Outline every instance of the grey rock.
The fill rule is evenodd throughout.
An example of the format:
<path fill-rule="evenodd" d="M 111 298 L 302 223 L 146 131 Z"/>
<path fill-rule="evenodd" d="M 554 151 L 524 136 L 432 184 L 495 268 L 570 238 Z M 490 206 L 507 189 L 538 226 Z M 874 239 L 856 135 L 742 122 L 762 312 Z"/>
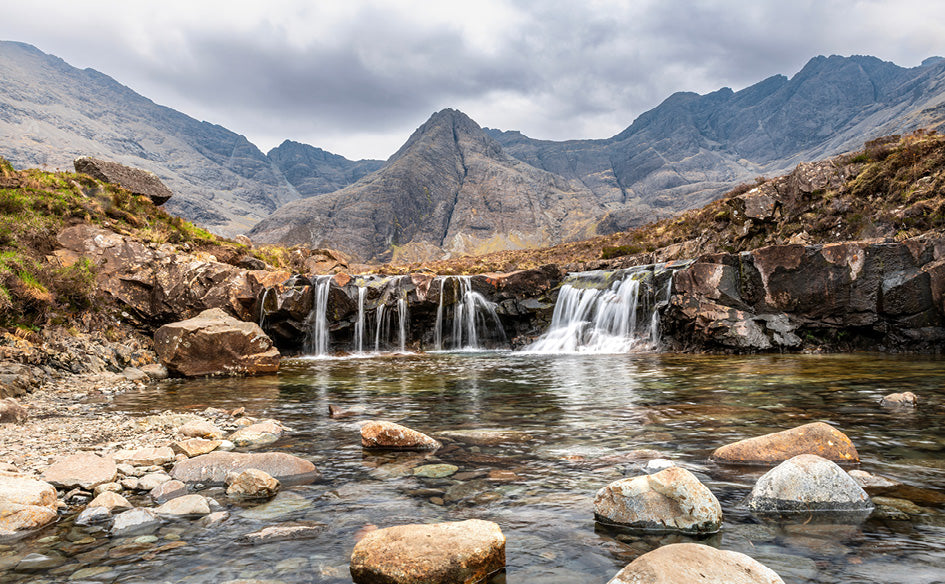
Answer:
<path fill-rule="evenodd" d="M 305 539 L 313 538 L 324 532 L 327 527 L 326 524 L 315 522 L 296 522 L 270 526 L 258 531 L 246 534 L 237 539 L 239 542 L 244 544 L 257 545 L 281 541 Z"/>
<path fill-rule="evenodd" d="M 28 417 L 28 412 L 15 400 L 10 398 L 0 400 L 0 424 L 6 423 L 21 424 L 27 421 Z"/>
<path fill-rule="evenodd" d="M 637 558 L 610 580 L 607 584 L 655 584 L 674 583 L 727 584 L 784 584 L 783 580 L 772 570 L 747 555 L 737 552 L 716 549 L 710 546 L 692 543 L 675 543 L 660 547 Z"/>
<path fill-rule="evenodd" d="M 49 569 L 57 567 L 65 563 L 66 559 L 62 556 L 55 554 L 50 554 L 30 553 L 21 560 L 15 567 L 15 571 L 20 572 L 30 572 Z"/>
<path fill-rule="evenodd" d="M 153 488 L 149 493 L 150 496 L 155 503 L 162 504 L 174 498 L 188 494 L 189 490 L 186 484 L 178 480 L 173 479 L 162 483 Z"/>
<path fill-rule="evenodd" d="M 181 461 L 175 464 L 171 472 L 172 478 L 188 483 L 199 483 L 209 485 L 223 485 L 229 472 L 241 471 L 253 468 L 261 470 L 284 484 L 301 484 L 314 481 L 319 475 L 314 465 L 308 461 L 282 452 L 263 453 L 216 452 Z"/>
<path fill-rule="evenodd" d="M 109 534 L 114 537 L 124 537 L 134 535 L 142 535 L 152 533 L 162 525 L 162 521 L 152 509 L 136 508 L 114 516 L 114 520 Z"/>
<path fill-rule="evenodd" d="M 911 409 L 916 407 L 918 402 L 917 396 L 911 392 L 904 392 L 902 393 L 895 393 L 887 395 L 880 399 L 880 404 L 881 406 L 893 409 Z"/>
<path fill-rule="evenodd" d="M 112 513 L 108 508 L 101 506 L 89 506 L 78 515 L 75 520 L 75 524 L 81 526 L 93 525 L 106 523 L 112 519 Z"/>
<path fill-rule="evenodd" d="M 174 498 L 157 507 L 154 511 L 158 516 L 183 517 L 202 517 L 210 514 L 211 510 L 208 502 L 206 498 L 197 494 L 190 494 Z"/>
<path fill-rule="evenodd" d="M 162 205 L 174 195 L 160 180 L 154 173 L 126 166 L 119 163 L 101 160 L 89 157 L 81 157 L 74 160 L 73 164 L 76 172 L 86 174 L 104 182 L 113 183 L 126 189 L 133 194 L 149 197 L 155 205 Z"/>
<path fill-rule="evenodd" d="M 207 528 L 216 526 L 228 519 L 229 513 L 222 511 L 214 511 L 198 520 L 197 523 L 200 527 Z"/>
<path fill-rule="evenodd" d="M 830 511 L 834 512 L 869 511 L 874 507 L 869 497 L 854 479 L 835 463 L 812 454 L 802 454 L 783 462 L 758 479 L 749 497 L 748 506 L 751 511 L 761 513 L 784 513 Z"/>

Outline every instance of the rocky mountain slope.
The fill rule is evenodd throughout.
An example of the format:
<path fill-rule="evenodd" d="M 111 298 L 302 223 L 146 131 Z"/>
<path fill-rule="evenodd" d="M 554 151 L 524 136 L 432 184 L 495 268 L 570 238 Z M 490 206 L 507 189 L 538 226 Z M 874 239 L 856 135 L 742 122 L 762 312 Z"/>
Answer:
<path fill-rule="evenodd" d="M 385 161 L 373 160 L 352 161 L 339 155 L 331 153 L 316 147 L 287 140 L 268 152 L 267 156 L 290 184 L 303 198 L 333 192 L 353 183 L 383 166 Z"/>
<path fill-rule="evenodd" d="M 435 114 L 419 128 L 382 169 L 337 192 L 290 203 L 256 226 L 249 234 L 254 241 L 336 247 L 367 260 L 443 257 L 444 253 L 482 253 L 495 250 L 534 247 L 592 236 L 597 220 L 603 211 L 591 192 L 582 186 L 514 159 L 465 114 L 448 108 Z"/>

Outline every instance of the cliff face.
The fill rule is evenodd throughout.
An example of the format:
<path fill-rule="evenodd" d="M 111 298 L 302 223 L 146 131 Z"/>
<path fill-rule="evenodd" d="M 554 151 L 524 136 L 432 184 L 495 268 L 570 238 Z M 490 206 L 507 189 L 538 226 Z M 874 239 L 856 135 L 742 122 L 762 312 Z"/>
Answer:
<path fill-rule="evenodd" d="M 513 159 L 472 120 L 456 110 L 444 110 L 433 115 L 380 170 L 339 191 L 289 204 L 255 227 L 249 234 L 256 241 L 338 248 L 356 253 L 364 259 L 388 259 L 392 257 L 436 257 L 455 252 L 478 253 L 500 249 L 534 247 L 591 236 L 602 210 L 590 192 L 583 187 Z"/>
<path fill-rule="evenodd" d="M 307 197 L 333 192 L 351 184 L 384 166 L 384 161 L 374 160 L 364 160 L 352 161 L 339 155 L 305 144 L 287 140 L 267 153 L 267 157 L 275 166 L 300 196 Z"/>

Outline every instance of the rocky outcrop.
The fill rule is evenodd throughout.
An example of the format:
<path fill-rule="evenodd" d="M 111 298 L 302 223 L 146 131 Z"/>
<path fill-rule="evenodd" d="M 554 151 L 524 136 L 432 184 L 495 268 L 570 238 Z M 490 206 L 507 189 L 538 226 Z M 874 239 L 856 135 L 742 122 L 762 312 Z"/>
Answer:
<path fill-rule="evenodd" d="M 366 534 L 355 546 L 351 556 L 350 569 L 353 581 L 357 584 L 471 584 L 485 580 L 489 575 L 505 567 L 505 538 L 497 524 L 476 519 L 466 521 L 423 525 L 404 525 L 377 530 Z"/>
<path fill-rule="evenodd" d="M 362 447 L 368 449 L 419 451 L 436 450 L 442 446 L 439 442 L 427 435 L 395 423 L 382 421 L 372 421 L 363 425 L 360 430 Z"/>
<path fill-rule="evenodd" d="M 816 422 L 787 430 L 746 439 L 720 447 L 712 453 L 711 458 L 721 462 L 741 464 L 777 464 L 801 454 L 814 454 L 831 461 L 847 463 L 859 462 L 858 452 L 850 439 L 842 432 L 823 422 Z"/>
<path fill-rule="evenodd" d="M 163 205 L 174 195 L 160 180 L 154 173 L 112 162 L 89 157 L 80 157 L 73 161 L 76 172 L 86 174 L 96 179 L 117 185 L 129 191 L 134 195 L 148 197 L 156 205 Z"/>
<path fill-rule="evenodd" d="M 812 454 L 802 454 L 787 460 L 765 474 L 757 481 L 748 499 L 748 509 L 758 513 L 786 513 L 871 511 L 873 506 L 868 495 L 855 479 L 833 462 Z"/>
<path fill-rule="evenodd" d="M 675 543 L 660 547 L 637 558 L 610 580 L 607 584 L 668 584 L 672 583 L 727 584 L 784 584 L 783 580 L 773 571 L 750 557 L 738 552 L 716 549 L 706 545 L 691 543 Z"/>
<path fill-rule="evenodd" d="M 281 356 L 268 337 L 257 324 L 240 321 L 228 315 L 221 309 L 210 309 L 191 319 L 163 326 L 156 331 L 154 341 L 155 349 L 163 364 L 173 373 L 187 377 L 224 374 L 248 374 L 271 373 L 278 371 Z"/>
<path fill-rule="evenodd" d="M 596 521 L 645 531 L 695 533 L 715 533 L 720 529 L 722 522 L 722 509 L 716 497 L 690 471 L 677 467 L 671 467 L 653 474 L 619 480 L 599 490 L 595 496 L 594 507 Z"/>

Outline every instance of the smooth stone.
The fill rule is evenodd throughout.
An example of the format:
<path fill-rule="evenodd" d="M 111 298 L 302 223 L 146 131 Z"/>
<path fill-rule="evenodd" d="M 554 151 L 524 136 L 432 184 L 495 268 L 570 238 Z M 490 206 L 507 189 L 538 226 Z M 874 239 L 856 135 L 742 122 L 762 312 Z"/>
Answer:
<path fill-rule="evenodd" d="M 783 580 L 773 571 L 745 554 L 733 551 L 719 550 L 706 545 L 691 543 L 675 543 L 660 547 L 637 558 L 612 578 L 607 584 L 784 584 Z"/>
<path fill-rule="evenodd" d="M 908 500 L 890 497 L 874 497 L 872 500 L 874 504 L 895 509 L 908 515 L 919 515 L 923 514 L 927 511 L 913 502 Z"/>
<path fill-rule="evenodd" d="M 198 483 L 208 485 L 223 485 L 228 474 L 254 468 L 265 472 L 283 484 L 304 484 L 314 481 L 319 475 L 315 467 L 311 462 L 289 454 L 279 452 L 263 453 L 250 453 L 216 452 L 177 462 L 170 473 L 173 478 L 188 483 Z"/>
<path fill-rule="evenodd" d="M 267 502 L 252 508 L 243 510 L 238 514 L 242 517 L 250 519 L 262 520 L 266 521 L 279 519 L 300 511 L 311 508 L 312 504 L 308 499 L 296 493 L 290 492 L 283 492 L 278 494 L 275 498 Z"/>
<path fill-rule="evenodd" d="M 210 514 L 211 510 L 207 499 L 201 495 L 197 494 L 190 494 L 174 498 L 162 504 L 153 511 L 160 516 L 185 517 L 202 517 Z"/>
<path fill-rule="evenodd" d="M 103 507 L 112 512 L 118 512 L 131 509 L 133 506 L 126 498 L 114 492 L 108 491 L 104 491 L 87 504 L 89 508 L 98 507 Z"/>
<path fill-rule="evenodd" d="M 402 450 L 417 451 L 435 450 L 441 447 L 440 443 L 427 435 L 392 422 L 380 421 L 369 421 L 360 428 L 362 447 L 368 449 Z"/>
<path fill-rule="evenodd" d="M 56 510 L 51 506 L 26 505 L 4 501 L 0 501 L 0 536 L 12 536 L 24 531 L 33 531 L 56 521 L 58 517 Z"/>
<path fill-rule="evenodd" d="M 869 496 L 855 480 L 834 462 L 812 454 L 804 454 L 793 457 L 767 472 L 757 481 L 749 497 L 748 507 L 752 512 L 767 513 L 829 511 L 868 511 L 873 509 Z"/>
<path fill-rule="evenodd" d="M 217 448 L 218 451 L 222 451 L 226 452 L 234 450 L 237 446 L 232 442 L 228 440 L 224 439 L 220 440 L 220 444 Z"/>
<path fill-rule="evenodd" d="M 162 504 L 175 498 L 183 496 L 188 494 L 189 490 L 188 486 L 180 480 L 171 479 L 156 486 L 148 494 L 155 503 Z"/>
<path fill-rule="evenodd" d="M 171 478 L 166 472 L 156 472 L 147 474 L 139 478 L 138 481 L 137 490 L 150 491 L 163 484 L 171 480 Z"/>
<path fill-rule="evenodd" d="M 651 459 L 642 466 L 642 471 L 647 474 L 654 474 L 663 470 L 676 466 L 673 461 L 666 459 Z"/>
<path fill-rule="evenodd" d="M 777 464 L 801 454 L 814 454 L 831 461 L 852 463 L 860 461 L 855 447 L 848 437 L 838 430 L 823 422 L 816 422 L 791 429 L 742 440 L 719 448 L 711 454 L 712 459 L 722 462 L 741 464 Z"/>
<path fill-rule="evenodd" d="M 47 482 L 34 479 L 24 476 L 12 475 L 0 473 L 0 501 L 3 501 L 25 505 L 48 506 L 55 507 L 57 499 L 57 492 L 54 486 Z"/>
<path fill-rule="evenodd" d="M 448 464 L 431 464 L 417 467 L 413 469 L 413 475 L 415 476 L 429 478 L 442 478 L 450 476 L 457 472 L 460 468 L 456 466 Z"/>
<path fill-rule="evenodd" d="M 68 489 L 79 487 L 83 489 L 90 490 L 101 484 L 113 482 L 117 476 L 117 468 L 113 459 L 100 457 L 92 453 L 80 452 L 57 460 L 43 473 L 43 479 L 55 486 Z"/>
<path fill-rule="evenodd" d="M 232 442 L 238 447 L 256 447 L 271 444 L 277 441 L 284 433 L 284 428 L 279 424 L 272 420 L 266 420 L 241 428 L 226 438 Z"/>
<path fill-rule="evenodd" d="M 66 560 L 64 557 L 53 554 L 48 555 L 37 553 L 30 553 L 21 560 L 15 567 L 15 571 L 20 572 L 29 572 L 41 570 L 46 570 L 60 566 L 64 564 Z"/>
<path fill-rule="evenodd" d="M 901 486 L 902 483 L 877 475 L 864 471 L 855 469 L 847 472 L 870 496 Z"/>
<path fill-rule="evenodd" d="M 83 526 L 107 523 L 112 517 L 112 513 L 108 508 L 101 506 L 89 506 L 79 514 L 74 521 L 75 525 Z"/>
<path fill-rule="evenodd" d="M 902 393 L 895 393 L 884 396 L 879 401 L 880 405 L 887 408 L 896 409 L 911 409 L 917 407 L 918 398 L 913 392 L 904 392 Z"/>
<path fill-rule="evenodd" d="M 119 492 L 123 490 L 122 484 L 115 482 L 111 482 L 96 486 L 93 490 L 93 495 L 97 496 L 105 492 Z"/>
<path fill-rule="evenodd" d="M 267 527 L 261 530 L 243 535 L 237 541 L 244 544 L 257 545 L 275 542 L 293 540 L 308 539 L 313 538 L 325 531 L 327 525 L 322 523 L 314 522 L 296 522 L 272 526 Z"/>
<path fill-rule="evenodd" d="M 213 512 L 206 516 L 199 519 L 197 523 L 200 527 L 207 528 L 214 527 L 222 523 L 229 517 L 229 513 L 222 511 Z"/>
<path fill-rule="evenodd" d="M 120 450 L 113 455 L 113 459 L 119 463 L 125 463 L 137 466 L 141 466 L 162 465 L 174 461 L 175 455 L 171 447 L 154 447 L 142 448 L 135 450 Z"/>
<path fill-rule="evenodd" d="M 112 571 L 113 568 L 105 566 L 97 566 L 95 567 L 88 567 L 77 570 L 70 575 L 69 580 L 72 581 L 82 581 L 92 579 L 98 576 L 100 576 Z"/>
<path fill-rule="evenodd" d="M 355 546 L 351 556 L 350 570 L 353 581 L 357 584 L 446 584 L 479 582 L 505 566 L 505 537 L 496 523 L 472 519 L 467 521 L 421 525 L 417 524 L 396 526 L 368 532 Z"/>
<path fill-rule="evenodd" d="M 183 454 L 189 458 L 209 453 L 221 446 L 222 441 L 218 440 L 210 440 L 202 438 L 190 438 L 188 439 L 176 442 L 171 445 L 171 449 L 176 453 Z"/>
<path fill-rule="evenodd" d="M 146 374 L 151 379 L 157 381 L 167 379 L 169 375 L 167 368 L 158 363 L 150 363 L 140 367 L 140 370 Z"/>
<path fill-rule="evenodd" d="M 226 492 L 227 496 L 240 499 L 267 499 L 275 496 L 280 488 L 280 482 L 268 474 L 257 469 L 248 469 L 239 473 L 230 473 L 226 480 L 227 487 Z"/>
<path fill-rule="evenodd" d="M 151 533 L 157 529 L 162 525 L 162 521 L 152 509 L 136 508 L 116 515 L 109 534 L 114 537 L 124 537 L 134 535 L 139 535 Z"/>
<path fill-rule="evenodd" d="M 219 440 L 223 438 L 224 432 L 216 426 L 210 422 L 205 420 L 194 420 L 186 423 L 178 429 L 179 433 L 186 437 L 201 438 L 215 440 Z"/>
<path fill-rule="evenodd" d="M 618 480 L 599 490 L 594 499 L 595 517 L 599 522 L 618 525 L 634 529 L 659 532 L 714 533 L 720 529 L 722 522 L 722 512 L 720 504 L 712 492 L 687 470 L 674 466 L 653 474 Z"/>
<path fill-rule="evenodd" d="M 135 538 L 132 543 L 141 544 L 150 544 L 155 543 L 160 540 L 157 536 L 153 535 L 146 535 Z"/>

